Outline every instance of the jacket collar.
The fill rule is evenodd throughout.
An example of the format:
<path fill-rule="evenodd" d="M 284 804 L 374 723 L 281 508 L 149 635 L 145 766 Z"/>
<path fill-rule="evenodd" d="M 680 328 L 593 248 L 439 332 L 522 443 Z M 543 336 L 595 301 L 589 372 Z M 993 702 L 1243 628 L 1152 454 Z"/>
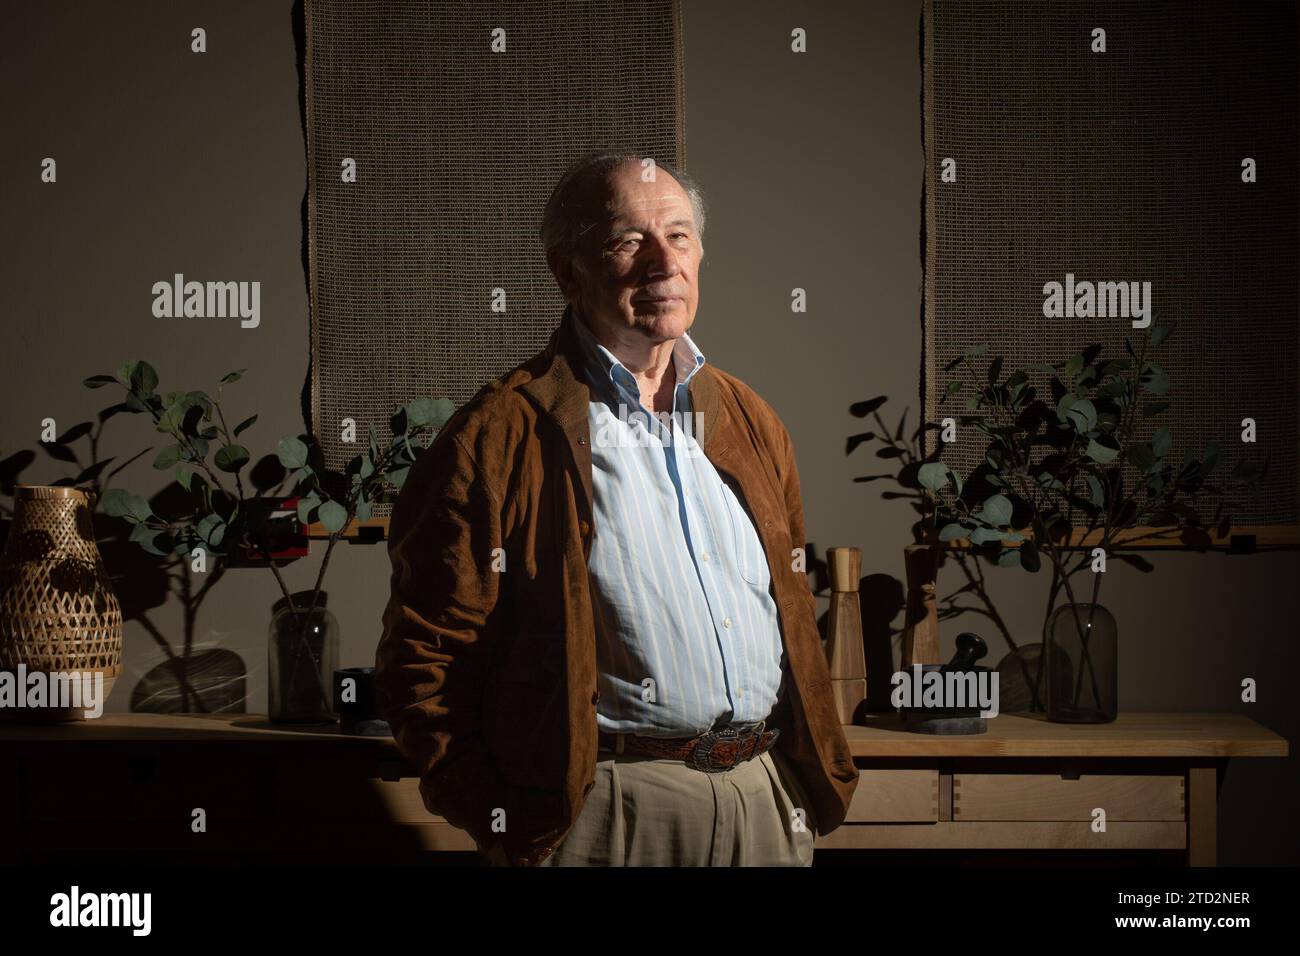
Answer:
<path fill-rule="evenodd" d="M 559 326 L 553 333 L 547 347 L 536 360 L 538 364 L 534 376 L 520 386 L 572 439 L 587 438 L 590 390 L 582 373 L 583 357 L 574 324 L 578 321 L 573 315 L 571 305 L 566 307 Z M 718 379 L 711 364 L 701 364 L 688 383 L 692 411 L 702 415 L 702 435 L 695 436 L 702 446 L 708 449 L 708 439 L 714 437 L 714 427 L 719 423 L 721 399 Z"/>
<path fill-rule="evenodd" d="M 590 516 L 593 497 L 589 418 L 590 389 L 582 373 L 583 358 L 571 306 L 567 306 L 557 329 L 553 332 L 546 349 L 531 361 L 533 376 L 518 387 L 565 433 L 580 476 L 586 497 L 585 509 Z M 731 442 L 718 428 L 726 429 L 730 420 L 723 410 L 720 382 L 716 369 L 710 362 L 700 366 L 688 385 L 692 413 L 700 415 L 700 433 L 694 436 L 715 466 L 721 468 Z"/>

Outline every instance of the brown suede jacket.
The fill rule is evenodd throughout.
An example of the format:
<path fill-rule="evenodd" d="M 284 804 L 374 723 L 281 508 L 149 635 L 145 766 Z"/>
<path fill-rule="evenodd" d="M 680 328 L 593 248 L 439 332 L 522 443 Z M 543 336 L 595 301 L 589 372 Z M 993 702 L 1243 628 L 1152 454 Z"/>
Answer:
<path fill-rule="evenodd" d="M 514 865 L 534 865 L 547 856 L 569 831 L 594 783 L 597 754 L 595 626 L 586 567 L 592 532 L 592 466 L 587 391 L 569 308 L 545 351 L 484 388 L 454 414 L 410 471 L 390 519 L 391 592 L 376 660 L 379 702 L 401 750 L 419 769 L 424 805 Z M 792 761 L 814 806 L 810 815 L 822 834 L 841 825 L 859 778 L 836 710 L 807 577 L 792 568 L 793 549 L 805 546 L 799 479 L 789 433 L 770 406 L 736 377 L 706 363 L 688 386 L 693 410 L 702 414 L 703 451 L 749 512 L 767 555 L 791 680 L 767 725 L 782 728 L 776 747 Z"/>

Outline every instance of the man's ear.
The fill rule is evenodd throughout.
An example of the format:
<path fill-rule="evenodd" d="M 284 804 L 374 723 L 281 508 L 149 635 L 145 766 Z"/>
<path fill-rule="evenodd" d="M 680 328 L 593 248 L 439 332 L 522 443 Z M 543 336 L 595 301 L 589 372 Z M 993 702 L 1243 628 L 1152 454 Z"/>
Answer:
<path fill-rule="evenodd" d="M 548 265 L 562 293 L 567 301 L 573 301 L 577 294 L 578 285 L 574 271 L 572 260 L 559 254 L 558 251 L 553 250 L 547 254 Z"/>

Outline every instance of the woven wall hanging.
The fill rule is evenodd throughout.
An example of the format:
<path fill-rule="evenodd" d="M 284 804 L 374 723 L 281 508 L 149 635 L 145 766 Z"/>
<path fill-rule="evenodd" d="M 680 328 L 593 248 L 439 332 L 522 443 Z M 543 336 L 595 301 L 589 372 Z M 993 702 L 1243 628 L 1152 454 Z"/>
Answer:
<path fill-rule="evenodd" d="M 360 449 L 340 439 L 340 419 L 353 417 L 362 443 L 369 423 L 383 436 L 395 407 L 421 394 L 465 402 L 485 384 L 544 348 L 564 308 L 536 236 L 542 209 L 563 169 L 584 152 L 603 147 L 628 148 L 660 160 L 684 162 L 682 33 L 678 3 L 665 0 L 628 4 L 569 2 L 446 3 L 307 0 L 304 95 L 309 170 L 308 251 L 311 292 L 311 424 L 331 468 L 339 468 Z M 504 289 L 508 312 L 492 312 L 493 289 Z M 343 163 L 356 163 L 356 182 L 343 181 Z M 391 508 L 376 506 L 375 517 L 385 516 Z"/>
<path fill-rule="evenodd" d="M 1297 239 L 1296 13 L 1294 5 L 1221 2 L 1129 3 L 925 0 L 922 37 L 925 180 L 925 284 L 922 392 L 926 421 L 936 422 L 957 406 L 938 402 L 949 379 L 943 366 L 979 342 L 1006 356 L 1007 371 L 1039 362 L 1063 362 L 1092 342 L 1121 358 L 1125 334 L 1142 336 L 1124 319 L 1043 317 L 1045 282 L 1149 281 L 1156 323 L 1177 323 L 1159 358 L 1172 382 L 1164 418 L 1148 421 L 1142 440 L 1161 422 L 1174 432 L 1173 459 L 1218 440 L 1223 447 L 1222 469 L 1230 471 L 1244 454 L 1271 467 L 1259 491 L 1233 513 L 1235 524 L 1277 525 L 1297 523 Z M 983 460 L 981 434 L 968 427 L 942 459 L 966 475 Z M 1259 443 L 1242 444 L 1242 419 L 1256 419 Z M 1258 181 L 1243 183 L 1243 159 L 1255 160 Z M 944 160 L 955 162 L 955 181 L 942 181 Z M 1105 30 L 1105 52 L 1093 51 L 1096 28 Z"/>

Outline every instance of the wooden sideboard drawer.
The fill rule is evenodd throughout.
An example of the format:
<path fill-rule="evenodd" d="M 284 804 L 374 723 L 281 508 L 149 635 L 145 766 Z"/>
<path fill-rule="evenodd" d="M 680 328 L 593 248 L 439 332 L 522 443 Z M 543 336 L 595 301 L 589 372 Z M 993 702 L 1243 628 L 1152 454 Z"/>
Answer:
<path fill-rule="evenodd" d="M 937 769 L 863 769 L 859 771 L 860 778 L 845 819 L 845 823 L 890 823 L 935 822 L 939 819 L 939 774 Z"/>
<path fill-rule="evenodd" d="M 1091 821 L 1096 808 L 1104 809 L 1108 821 L 1181 821 L 1185 819 L 1184 779 L 1181 775 L 1110 774 L 1082 774 L 1076 779 L 1066 779 L 1054 774 L 969 773 L 953 773 L 953 821 Z"/>

